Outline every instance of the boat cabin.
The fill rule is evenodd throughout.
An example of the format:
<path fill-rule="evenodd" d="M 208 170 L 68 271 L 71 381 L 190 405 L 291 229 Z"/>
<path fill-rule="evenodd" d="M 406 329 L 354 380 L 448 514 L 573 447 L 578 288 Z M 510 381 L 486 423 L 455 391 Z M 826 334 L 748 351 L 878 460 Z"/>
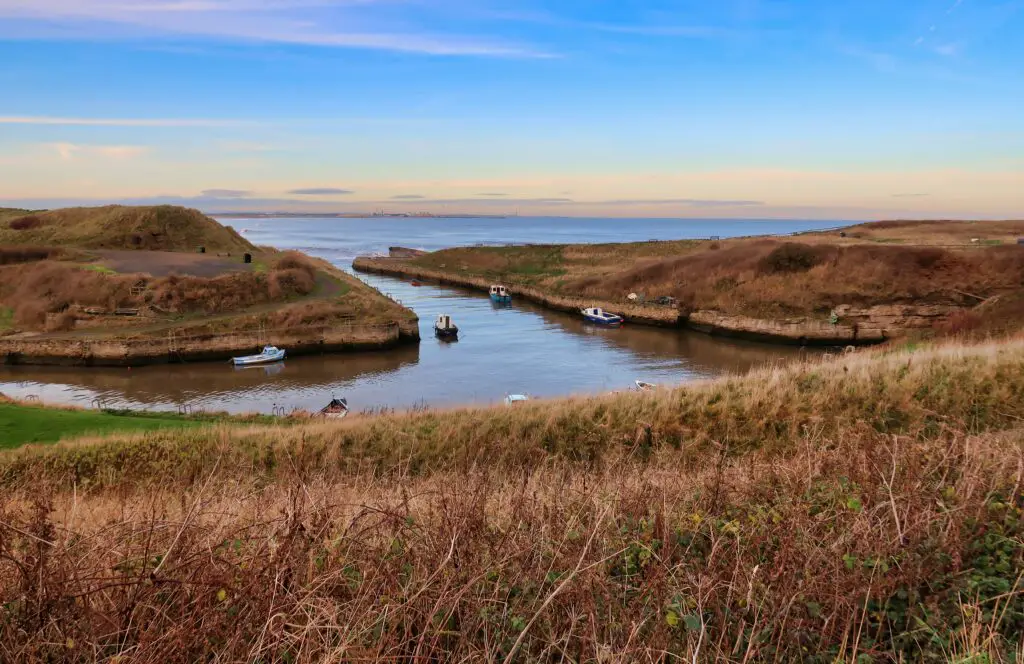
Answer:
<path fill-rule="evenodd" d="M 510 296 L 510 294 L 505 286 L 501 285 L 490 285 L 490 293 L 492 296 L 504 298 Z"/>
<path fill-rule="evenodd" d="M 438 315 L 435 325 L 435 328 L 441 330 L 447 330 L 451 329 L 456 328 L 451 319 L 451 316 L 446 314 Z"/>
<path fill-rule="evenodd" d="M 608 315 L 602 308 L 598 307 L 592 307 L 584 310 L 584 315 L 589 316 L 596 318 L 604 318 L 608 316 Z"/>

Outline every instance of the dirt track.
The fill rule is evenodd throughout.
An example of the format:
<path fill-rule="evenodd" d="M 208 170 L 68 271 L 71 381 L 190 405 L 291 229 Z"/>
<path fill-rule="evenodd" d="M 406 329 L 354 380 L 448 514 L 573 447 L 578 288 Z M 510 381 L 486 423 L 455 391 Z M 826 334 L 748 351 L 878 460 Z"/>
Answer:
<path fill-rule="evenodd" d="M 241 256 L 222 257 L 206 254 L 152 251 L 112 250 L 97 250 L 90 252 L 100 257 L 103 265 L 119 273 L 126 274 L 142 273 L 160 277 L 176 274 L 208 278 L 231 272 L 250 271 L 254 264 L 245 265 L 241 260 Z"/>

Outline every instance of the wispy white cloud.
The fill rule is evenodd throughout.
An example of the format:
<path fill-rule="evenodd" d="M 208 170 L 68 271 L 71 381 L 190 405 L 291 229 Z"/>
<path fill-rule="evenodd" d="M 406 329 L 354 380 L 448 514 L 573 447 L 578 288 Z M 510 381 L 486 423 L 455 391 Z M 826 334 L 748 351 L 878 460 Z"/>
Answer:
<path fill-rule="evenodd" d="M 947 9 L 946 13 L 951 14 L 958 8 L 963 4 L 964 0 L 955 0 L 955 2 Z"/>
<path fill-rule="evenodd" d="M 939 45 L 934 48 L 934 51 L 940 55 L 948 57 L 953 57 L 959 55 L 962 46 L 958 43 L 947 43 Z"/>
<path fill-rule="evenodd" d="M 123 145 L 85 145 L 66 142 L 48 143 L 44 145 L 53 151 L 62 161 L 71 161 L 80 157 L 89 158 L 130 159 L 144 155 L 149 150 L 145 146 Z"/>
<path fill-rule="evenodd" d="M 87 126 L 128 127 L 217 127 L 240 126 L 256 126 L 261 123 L 241 120 L 192 119 L 180 118 L 174 119 L 162 118 L 94 118 L 72 117 L 34 116 L 0 116 L 0 125 Z"/>
<path fill-rule="evenodd" d="M 508 57 L 550 57 L 545 51 L 498 40 L 468 36 L 433 34 L 423 29 L 398 29 L 375 11 L 388 3 L 383 0 L 155 0 L 0 0 L 0 18 L 38 20 L 41 31 L 51 30 L 54 21 L 77 36 L 90 39 L 124 36 L 124 26 L 130 27 L 129 36 L 169 34 L 221 39 L 334 47 L 373 49 L 441 55 Z M 0 21 L 0 37 L 19 38 L 34 36 L 24 25 L 18 25 L 5 35 Z M 103 30 L 105 26 L 123 26 L 120 30 Z"/>

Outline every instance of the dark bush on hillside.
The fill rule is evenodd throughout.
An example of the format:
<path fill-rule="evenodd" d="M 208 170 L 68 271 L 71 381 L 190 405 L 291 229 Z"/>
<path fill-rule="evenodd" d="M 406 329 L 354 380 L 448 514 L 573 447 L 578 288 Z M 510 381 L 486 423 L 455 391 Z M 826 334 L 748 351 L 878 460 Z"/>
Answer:
<path fill-rule="evenodd" d="M 909 260 L 918 268 L 923 269 L 932 269 L 950 255 L 946 250 L 935 248 L 921 248 L 910 250 L 904 256 Z"/>
<path fill-rule="evenodd" d="M 42 247 L 0 247 L 0 265 L 5 265 L 34 262 L 45 260 L 59 254 L 60 250 Z"/>
<path fill-rule="evenodd" d="M 759 264 L 759 270 L 765 274 L 803 272 L 811 269 L 823 261 L 825 252 L 820 248 L 798 243 L 785 243 L 776 248 L 761 260 Z"/>
<path fill-rule="evenodd" d="M 13 230 L 26 230 L 39 227 L 39 226 L 43 225 L 43 220 L 37 216 L 33 215 L 17 218 L 9 222 L 9 228 Z"/>
<path fill-rule="evenodd" d="M 311 274 L 315 273 L 315 267 L 307 258 L 296 252 L 286 252 L 274 265 L 275 269 L 280 270 L 289 270 L 296 269 L 310 272 Z"/>

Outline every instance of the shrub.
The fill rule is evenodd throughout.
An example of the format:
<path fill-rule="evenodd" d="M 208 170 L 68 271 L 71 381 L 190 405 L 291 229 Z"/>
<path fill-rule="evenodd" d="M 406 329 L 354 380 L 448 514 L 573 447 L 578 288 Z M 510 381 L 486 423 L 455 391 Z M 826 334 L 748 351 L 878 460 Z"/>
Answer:
<path fill-rule="evenodd" d="M 797 243 L 785 243 L 775 249 L 762 259 L 759 265 L 760 272 L 768 274 L 806 272 L 822 262 L 824 253 L 821 248 Z"/>
<path fill-rule="evenodd" d="M 34 262 L 45 260 L 59 254 L 60 250 L 44 247 L 29 247 L 0 247 L 0 265 L 5 265 L 21 263 Z"/>
<path fill-rule="evenodd" d="M 13 230 L 27 230 L 39 227 L 44 223 L 40 217 L 33 215 L 28 215 L 28 216 L 16 218 L 9 223 L 9 228 Z"/>

